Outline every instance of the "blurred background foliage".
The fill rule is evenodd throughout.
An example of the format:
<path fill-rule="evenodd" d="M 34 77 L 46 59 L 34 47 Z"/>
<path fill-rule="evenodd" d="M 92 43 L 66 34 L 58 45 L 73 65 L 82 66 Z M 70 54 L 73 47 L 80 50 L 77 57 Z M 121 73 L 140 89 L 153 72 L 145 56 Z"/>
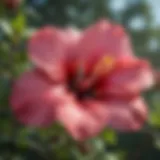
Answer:
<path fill-rule="evenodd" d="M 55 125 L 46 130 L 42 129 L 28 128 L 20 125 L 13 116 L 9 104 L 9 96 L 13 80 L 26 69 L 30 67 L 26 54 L 26 42 L 29 36 L 39 27 L 50 24 L 63 27 L 70 26 L 81 28 L 93 23 L 100 18 L 105 17 L 113 21 L 124 25 L 131 37 L 136 54 L 145 58 L 149 59 L 155 68 L 160 67 L 160 23 L 158 24 L 155 16 L 159 17 L 160 13 L 155 11 L 153 6 L 160 5 L 159 1 L 141 0 L 22 0 L 1 0 L 0 3 L 0 160 L 62 160 L 134 160 L 160 160 L 160 91 L 156 88 L 148 92 L 144 95 L 149 106 L 149 118 L 144 127 L 141 131 L 134 133 L 118 133 L 113 130 L 109 129 L 104 130 L 99 136 L 84 143 L 75 143 L 72 139 L 61 127 Z"/>

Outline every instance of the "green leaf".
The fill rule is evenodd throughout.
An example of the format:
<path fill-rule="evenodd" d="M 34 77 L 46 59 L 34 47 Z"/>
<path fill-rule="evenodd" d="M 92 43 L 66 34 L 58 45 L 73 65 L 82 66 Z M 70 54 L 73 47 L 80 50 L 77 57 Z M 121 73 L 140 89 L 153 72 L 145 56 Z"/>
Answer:
<path fill-rule="evenodd" d="M 156 112 L 151 112 L 149 118 L 149 124 L 157 127 L 160 127 L 160 116 L 159 118 L 160 112 L 154 111 Z"/>
<path fill-rule="evenodd" d="M 25 28 L 26 24 L 26 18 L 24 14 L 25 13 L 20 13 L 12 20 L 12 24 L 11 22 L 14 32 L 17 33 L 21 34 Z"/>
<path fill-rule="evenodd" d="M 109 129 L 105 130 L 102 134 L 102 136 L 108 145 L 109 144 L 115 145 L 117 142 L 117 137 L 115 131 L 111 130 L 112 129 Z"/>
<path fill-rule="evenodd" d="M 0 108 L 2 106 L 6 106 L 8 103 L 8 98 L 10 91 L 11 87 L 10 84 L 11 86 L 11 82 L 9 78 L 10 77 L 5 76 L 7 77 L 4 76 L 2 77 L 0 77 Z"/>
<path fill-rule="evenodd" d="M 10 36 L 11 35 L 13 34 L 13 31 L 11 26 L 9 22 L 10 21 L 8 21 L 5 19 L 0 19 L 0 27 L 5 34 Z"/>

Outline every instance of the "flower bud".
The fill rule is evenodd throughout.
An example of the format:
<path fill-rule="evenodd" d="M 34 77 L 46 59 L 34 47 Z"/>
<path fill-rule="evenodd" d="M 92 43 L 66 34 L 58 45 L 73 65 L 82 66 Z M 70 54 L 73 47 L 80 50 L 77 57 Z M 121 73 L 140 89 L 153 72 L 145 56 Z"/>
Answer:
<path fill-rule="evenodd" d="M 22 0 L 3 0 L 4 5 L 9 9 L 15 9 L 20 5 L 21 1 Z"/>

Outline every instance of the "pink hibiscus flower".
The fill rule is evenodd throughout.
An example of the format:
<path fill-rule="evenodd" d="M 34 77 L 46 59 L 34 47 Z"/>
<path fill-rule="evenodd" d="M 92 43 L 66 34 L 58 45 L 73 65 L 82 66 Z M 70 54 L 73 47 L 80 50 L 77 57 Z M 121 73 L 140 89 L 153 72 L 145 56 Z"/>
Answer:
<path fill-rule="evenodd" d="M 48 27 L 42 28 L 32 36 L 29 42 L 28 51 L 29 57 L 35 66 L 32 70 L 23 74 L 15 83 L 11 98 L 11 104 L 14 112 L 19 121 L 27 125 L 34 126 L 42 126 L 42 127 L 50 125 L 56 121 L 63 125 L 72 136 L 77 140 L 83 140 L 87 138 L 95 136 L 106 126 L 112 127 L 121 131 L 134 131 L 139 130 L 147 117 L 147 109 L 144 100 L 140 97 L 140 93 L 153 85 L 153 76 L 151 68 L 147 61 L 138 59 L 133 54 L 129 39 L 123 28 L 115 24 L 112 24 L 105 20 L 102 20 L 83 31 L 74 30 L 71 28 L 63 29 Z"/>

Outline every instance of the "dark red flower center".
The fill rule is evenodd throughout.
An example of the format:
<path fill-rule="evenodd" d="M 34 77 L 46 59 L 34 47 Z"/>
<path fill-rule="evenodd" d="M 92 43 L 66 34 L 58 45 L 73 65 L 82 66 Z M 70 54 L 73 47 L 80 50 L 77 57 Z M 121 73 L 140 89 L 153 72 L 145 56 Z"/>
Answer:
<path fill-rule="evenodd" d="M 74 66 L 74 68 L 72 65 L 72 70 L 69 71 L 68 83 L 69 89 L 75 93 L 78 99 L 84 99 L 90 97 L 96 97 L 97 93 L 97 90 L 99 82 L 105 80 L 107 76 L 111 71 L 112 70 L 115 63 L 114 59 L 110 57 L 106 56 L 105 56 L 101 58 L 95 63 L 91 64 L 90 65 L 86 63 L 88 65 L 83 64 Z"/>

